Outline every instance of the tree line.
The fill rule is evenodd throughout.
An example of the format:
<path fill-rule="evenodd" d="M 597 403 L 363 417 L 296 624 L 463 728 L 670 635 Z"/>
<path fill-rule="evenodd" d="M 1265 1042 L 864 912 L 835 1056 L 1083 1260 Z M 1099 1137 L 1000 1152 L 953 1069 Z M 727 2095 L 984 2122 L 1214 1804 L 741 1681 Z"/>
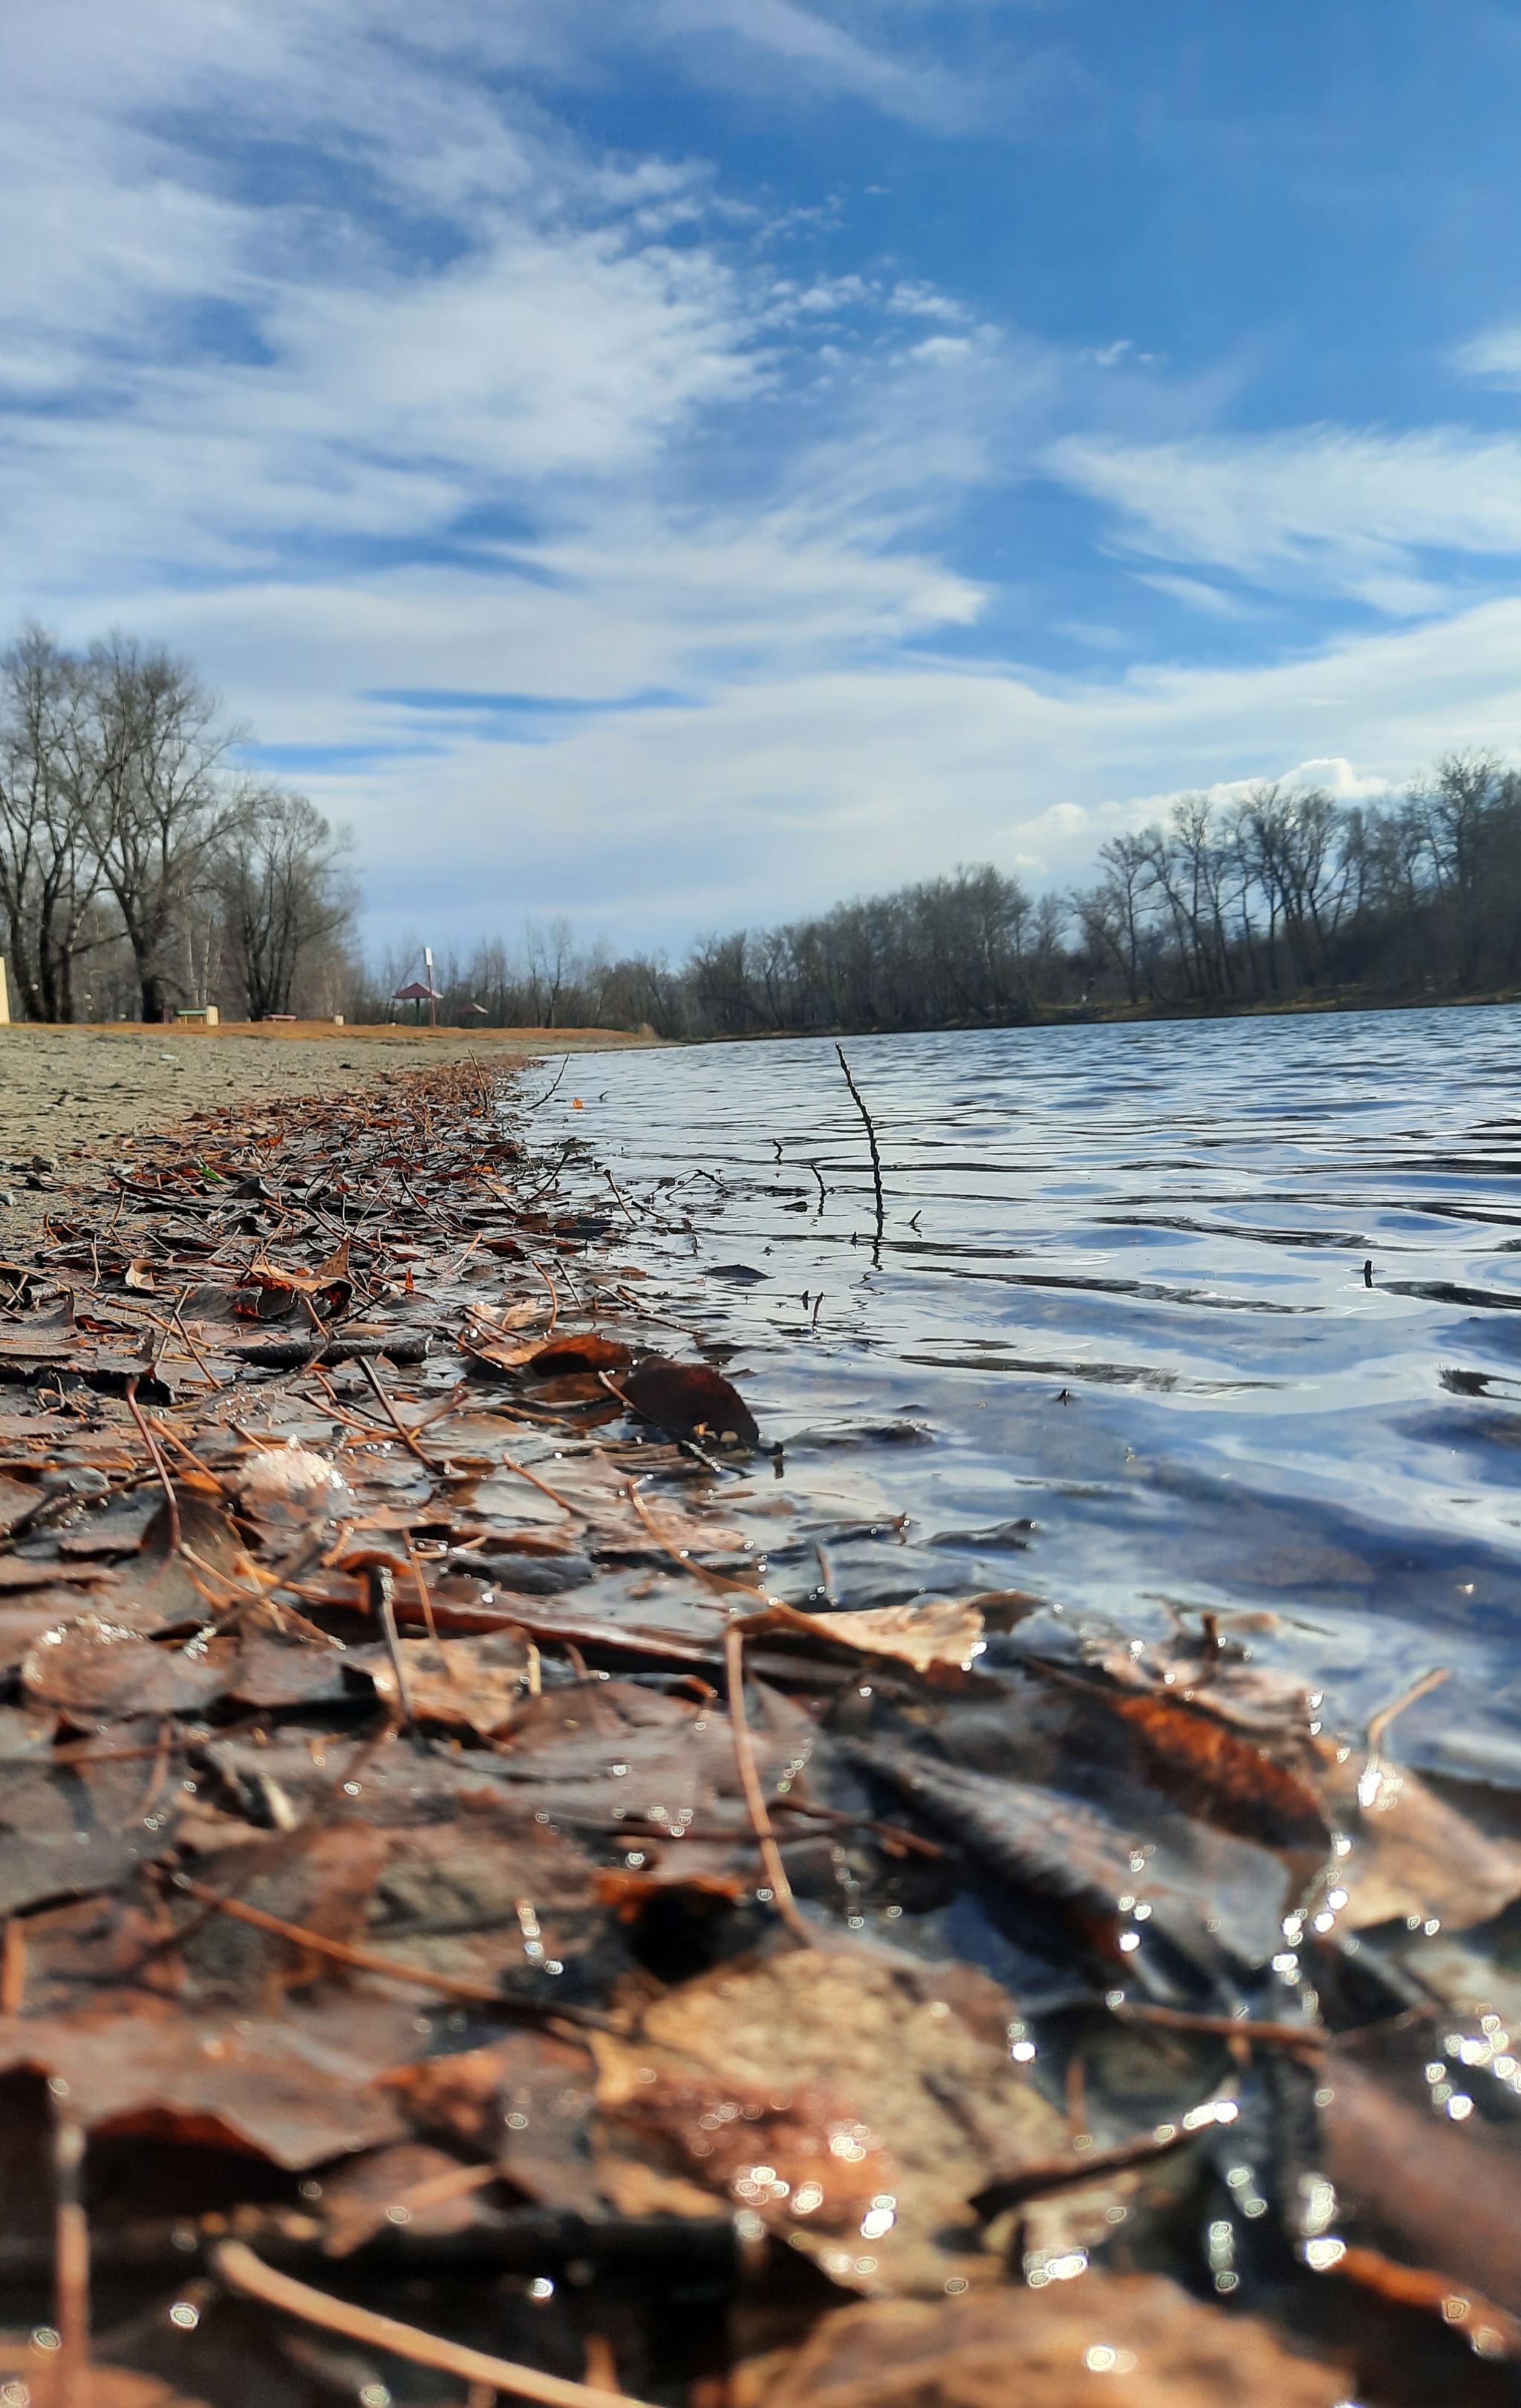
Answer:
<path fill-rule="evenodd" d="M 1453 752 L 1403 792 L 1380 804 L 1342 804 L 1325 791 L 1267 781 L 1225 803 L 1202 793 L 1181 797 L 1164 819 L 1100 845 L 1094 884 L 1035 898 L 1015 875 L 977 865 L 777 926 L 701 937 L 676 968 L 662 955 L 616 955 L 603 944 L 579 949 L 567 922 L 530 926 L 517 950 L 494 938 L 439 965 L 440 1019 L 466 1025 L 642 1026 L 674 1039 L 1006 1024 L 1098 1010 L 1221 1010 L 1316 997 L 1342 1003 L 1478 993 L 1521 982 L 1521 778 L 1492 753 Z M 409 957 L 405 947 L 370 980 L 370 1008 L 378 1012 Z"/>
<path fill-rule="evenodd" d="M 1377 803 L 1342 803 L 1324 790 L 1265 781 L 1232 796 L 1184 795 L 1163 819 L 1101 844 L 1093 884 L 1034 897 L 1015 875 L 980 864 L 777 925 L 700 937 L 682 961 L 579 942 L 567 920 L 529 921 L 517 945 L 494 936 L 438 963 L 438 1017 L 451 1025 L 642 1027 L 673 1039 L 1010 1023 L 1091 1010 L 1220 1010 L 1317 996 L 1332 1002 L 1485 992 L 1521 981 L 1521 777 L 1493 752 L 1451 752 L 1402 792 Z M 366 963 L 358 949 L 351 839 L 309 801 L 238 766 L 245 739 L 184 660 L 118 636 L 73 652 L 31 625 L 0 655 L 0 942 L 8 956 L 14 1010 L 36 1020 L 160 1018 L 214 1002 L 228 1019 L 292 1012 L 377 1023 L 396 1016 L 395 992 L 422 970 L 420 943 Z"/>
<path fill-rule="evenodd" d="M 73 652 L 33 625 L 0 653 L 0 930 L 8 965 L 12 1010 L 30 1020 L 165 1019 L 177 1009 L 216 1004 L 229 1017 L 255 1019 L 294 1010 L 336 1011 L 352 979 L 356 893 L 345 864 L 351 842 L 303 796 L 256 778 L 237 765 L 243 731 L 222 720 L 216 701 L 184 660 L 118 636 Z"/>

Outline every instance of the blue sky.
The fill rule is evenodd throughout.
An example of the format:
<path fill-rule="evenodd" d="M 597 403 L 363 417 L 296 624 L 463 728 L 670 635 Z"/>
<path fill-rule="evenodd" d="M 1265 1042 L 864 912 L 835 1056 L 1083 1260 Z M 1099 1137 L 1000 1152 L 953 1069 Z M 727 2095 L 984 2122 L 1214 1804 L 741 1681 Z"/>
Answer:
<path fill-rule="evenodd" d="M 1189 789 L 1287 774 L 1375 795 L 1455 741 L 1521 752 L 1520 11 L 1460 0 L 1282 0 L 1271 9 L 1158 0 L 10 0 L 0 40 L 0 608 L 80 638 L 114 624 L 189 651 L 258 740 L 256 758 L 356 826 L 372 933 L 449 942 L 563 910 L 587 934 L 678 948 L 694 930 L 775 919 L 967 860 L 992 858 L 1040 886 L 1083 879 L 1101 840 Z"/>

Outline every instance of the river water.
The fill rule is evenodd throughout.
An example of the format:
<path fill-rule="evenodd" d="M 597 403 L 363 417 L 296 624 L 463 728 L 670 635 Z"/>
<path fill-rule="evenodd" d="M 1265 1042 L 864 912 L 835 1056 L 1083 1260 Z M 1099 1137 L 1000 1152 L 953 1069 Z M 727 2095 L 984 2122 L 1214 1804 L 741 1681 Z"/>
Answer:
<path fill-rule="evenodd" d="M 579 1056 L 531 1123 L 536 1140 L 616 1222 L 648 1307 L 716 1346 L 770 1440 L 842 1511 L 909 1516 L 894 1545 L 865 1541 L 812 1571 L 840 1604 L 1015 1586 L 1047 1601 L 1004 1645 L 1040 1627 L 1145 1641 L 1213 1614 L 1260 1659 L 1312 1672 L 1347 1729 L 1438 1664 L 1449 1678 L 1399 1722 L 1406 1760 L 1460 1778 L 1521 1786 L 1521 1010 L 1508 1008 L 852 1038 L 844 1050 L 879 1131 L 885 1200 L 879 1240 L 866 1133 L 827 1039 Z"/>

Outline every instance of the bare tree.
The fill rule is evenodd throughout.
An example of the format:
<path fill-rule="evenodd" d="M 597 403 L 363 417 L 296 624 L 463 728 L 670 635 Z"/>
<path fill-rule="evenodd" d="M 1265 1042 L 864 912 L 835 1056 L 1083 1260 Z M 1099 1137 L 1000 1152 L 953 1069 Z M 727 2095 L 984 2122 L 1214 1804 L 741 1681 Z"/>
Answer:
<path fill-rule="evenodd" d="M 215 868 L 229 953 L 246 997 L 250 1019 L 288 1012 L 302 963 L 321 939 L 332 936 L 352 920 L 353 898 L 341 867 L 352 842 L 347 829 L 335 830 L 305 796 L 265 788 L 244 792 L 223 838 Z"/>
<path fill-rule="evenodd" d="M 0 910 L 4 910 L 18 994 L 28 1018 L 71 1022 L 75 1015 L 74 970 L 84 929 L 101 882 L 101 870 L 89 838 L 90 810 L 96 787 L 88 689 L 79 663 L 36 625 L 29 625 L 0 658 Z"/>
<path fill-rule="evenodd" d="M 246 791 L 219 773 L 237 733 L 219 722 L 218 705 L 188 664 L 161 650 L 145 650 L 130 639 L 117 637 L 92 648 L 86 666 L 93 717 L 94 771 L 89 830 L 99 870 L 116 903 L 136 968 L 145 1021 L 166 1017 L 173 977 L 173 937 L 185 897 L 207 875 L 249 807 Z"/>

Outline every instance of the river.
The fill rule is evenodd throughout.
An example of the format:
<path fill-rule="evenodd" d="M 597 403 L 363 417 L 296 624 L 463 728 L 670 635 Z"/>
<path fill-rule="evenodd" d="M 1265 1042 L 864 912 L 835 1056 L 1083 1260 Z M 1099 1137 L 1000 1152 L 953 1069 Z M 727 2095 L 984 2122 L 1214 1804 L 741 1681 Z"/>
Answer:
<path fill-rule="evenodd" d="M 839 1604 L 1018 1584 L 1077 1632 L 1146 1641 L 1212 1613 L 1259 1658 L 1311 1674 L 1348 1730 L 1438 1664 L 1449 1677 L 1399 1724 L 1406 1760 L 1452 1776 L 1521 1786 L 1521 1009 L 1504 1008 L 853 1038 L 844 1050 L 879 1132 L 885 1198 L 879 1242 L 866 1133 L 828 1039 L 577 1056 L 533 1126 L 619 1226 L 648 1306 L 719 1347 L 769 1440 L 842 1505 L 910 1517 L 891 1545 L 864 1533 L 815 1576 Z"/>

